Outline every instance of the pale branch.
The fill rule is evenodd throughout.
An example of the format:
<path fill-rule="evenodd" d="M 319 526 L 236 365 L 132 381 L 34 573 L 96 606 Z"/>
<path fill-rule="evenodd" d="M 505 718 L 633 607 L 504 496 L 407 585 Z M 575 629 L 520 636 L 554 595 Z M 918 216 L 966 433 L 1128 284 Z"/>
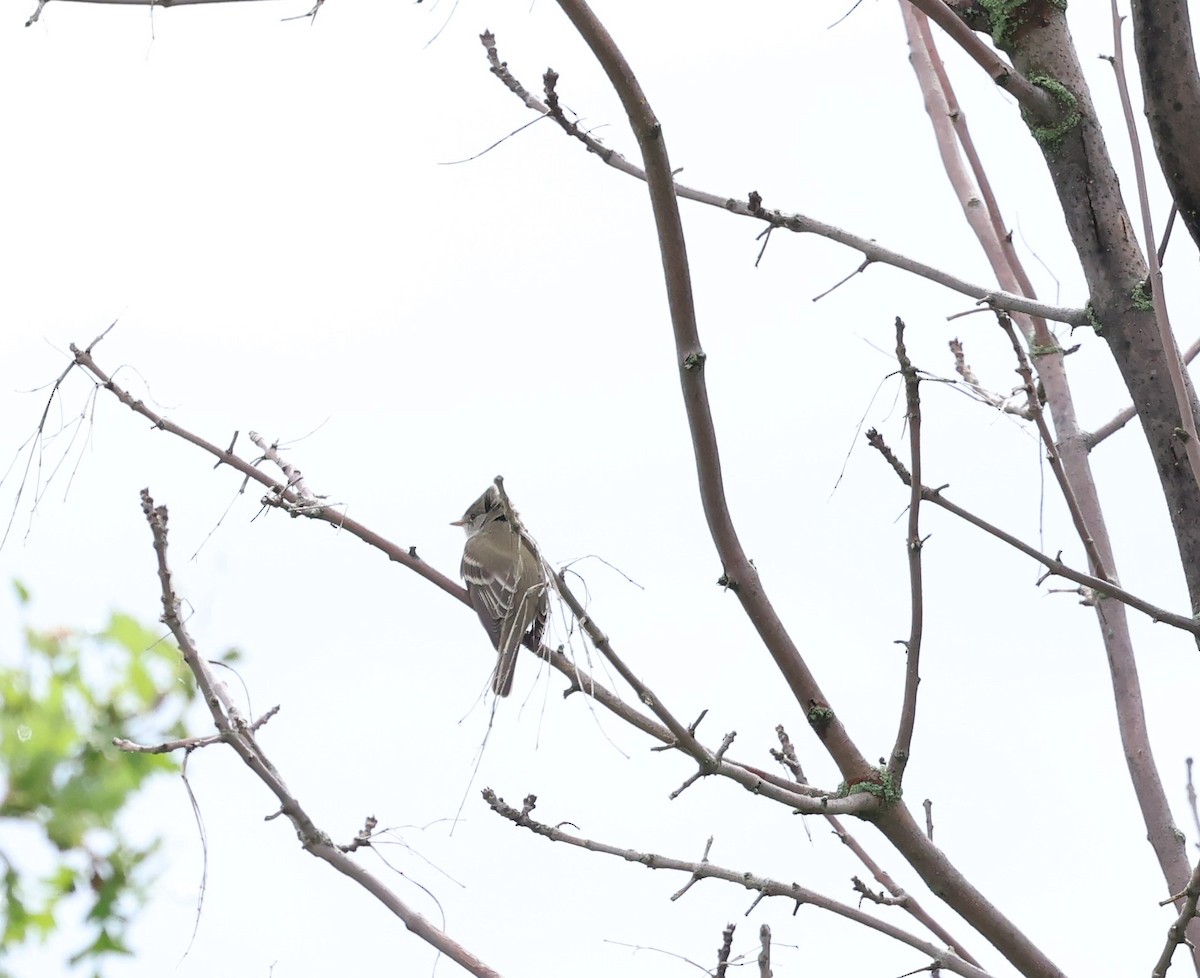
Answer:
<path fill-rule="evenodd" d="M 1086 325 L 1089 321 L 1086 309 L 1054 306 L 1003 290 L 983 287 L 879 245 L 874 241 L 802 214 L 763 209 L 761 204 L 702 191 L 677 182 L 672 177 L 671 189 L 678 197 L 724 210 L 735 215 L 766 221 L 769 226 L 781 228 L 797 233 L 811 233 L 843 245 L 861 253 L 868 263 L 881 263 L 903 270 L 970 297 L 982 305 L 1039 316 L 1072 325 Z M 647 172 L 564 118 L 557 118 L 558 123 L 567 134 L 580 141 L 605 164 L 636 179 L 647 181 Z M 499 59 L 493 34 L 485 33 L 480 37 L 487 51 L 492 73 L 529 108 L 547 116 L 552 116 L 550 108 L 528 92 Z"/>
<path fill-rule="evenodd" d="M 904 898 L 890 895 L 881 890 L 873 890 L 869 887 L 858 877 L 854 875 L 851 879 L 852 890 L 860 895 L 860 900 L 865 899 L 879 906 L 903 906 Z"/>
<path fill-rule="evenodd" d="M 965 220 L 974 233 L 1001 287 L 1036 301 L 1037 293 L 1014 247 L 982 160 L 974 144 L 965 112 L 958 103 L 948 73 L 937 49 L 933 32 L 926 17 L 905 0 L 900 0 L 914 70 L 947 178 L 958 199 Z M 1070 398 L 1062 371 L 1062 352 L 1046 321 L 1047 317 L 1034 312 L 1013 310 L 1029 342 L 1044 351 L 1045 374 L 1050 396 L 1067 403 Z"/>
<path fill-rule="evenodd" d="M 905 323 L 897 316 L 895 323 L 897 357 L 904 382 L 906 402 L 906 419 L 909 437 L 912 484 L 908 514 L 906 545 L 910 584 L 910 633 L 906 643 L 906 668 L 902 704 L 895 743 L 888 762 L 888 771 L 898 787 L 901 783 L 909 759 L 916 718 L 920 658 L 924 621 L 924 601 L 921 553 L 923 545 L 919 521 L 921 498 L 921 416 L 919 392 L 919 374 L 908 355 L 904 340 Z"/>
<path fill-rule="evenodd" d="M 1073 524 L 1083 546 L 1094 575 L 1102 580 L 1112 581 L 1116 575 L 1102 554 L 1071 483 L 1067 476 L 1056 440 L 1050 431 L 1035 391 L 1033 370 L 1028 357 L 1009 318 L 1002 313 L 997 315 L 1000 325 L 1009 339 L 1018 364 L 1017 373 L 1022 379 L 1035 424 L 1046 452 L 1046 456 L 1068 509 Z"/>
<path fill-rule="evenodd" d="M 155 754 L 170 753 L 180 749 L 189 753 L 194 750 L 220 743 L 226 742 L 226 738 L 219 734 L 178 739 L 151 745 L 143 745 L 124 738 L 114 737 L 111 743 L 120 750 L 129 753 Z M 248 725 L 247 729 L 253 734 L 279 712 L 281 706 L 277 705 Z"/>
<path fill-rule="evenodd" d="M 1170 383 L 1174 392 L 1180 421 L 1177 436 L 1183 443 L 1193 479 L 1200 486 L 1200 435 L 1197 430 L 1194 398 L 1184 374 L 1184 367 L 1170 322 L 1165 293 L 1165 285 L 1158 257 L 1144 163 L 1125 71 L 1121 33 L 1122 18 L 1119 14 L 1116 0 L 1109 0 L 1113 28 L 1114 54 L 1111 60 L 1129 139 L 1148 267 L 1147 281 L 1142 284 L 1143 292 L 1149 292 L 1162 347 L 1167 352 L 1167 366 Z"/>
<path fill-rule="evenodd" d="M 873 770 L 848 735 L 769 600 L 756 569 L 743 550 L 727 504 L 716 434 L 705 381 L 705 354 L 700 343 L 685 242 L 672 171 L 661 127 L 628 62 L 584 0 L 558 0 L 560 6 L 602 67 L 625 110 L 642 153 L 663 266 L 678 372 L 696 466 L 702 507 L 713 542 L 723 567 L 722 579 L 734 591 L 792 693 L 848 784 L 866 780 Z M 814 722 L 813 708 L 821 711 Z"/>
<path fill-rule="evenodd" d="M 974 60 L 982 67 L 997 85 L 1011 93 L 1030 116 L 1043 124 L 1050 124 L 1058 120 L 1058 110 L 1048 92 L 1034 85 L 1000 57 L 995 50 L 988 45 L 942 0 L 909 0 L 912 5 L 932 20 Z"/>
<path fill-rule="evenodd" d="M 552 841 L 638 863 L 650 869 L 661 869 L 690 874 L 691 881 L 714 879 L 739 885 L 763 897 L 781 897 L 794 902 L 796 906 L 809 905 L 853 921 L 909 946 L 928 956 L 937 966 L 966 978 L 987 978 L 989 973 L 949 950 L 856 908 L 799 885 L 722 867 L 706 860 L 699 862 L 677 859 L 657 854 L 619 847 L 566 832 L 557 827 L 534 820 L 530 815 L 536 804 L 536 796 L 527 796 L 520 810 L 507 805 L 491 788 L 483 790 L 483 797 L 494 812 L 517 825 Z"/>
<path fill-rule="evenodd" d="M 151 754 L 171 753 L 177 750 L 183 750 L 187 752 L 225 742 L 225 738 L 218 734 L 177 739 L 150 745 L 144 745 L 125 738 L 114 737 L 111 742 L 114 747 L 126 753 Z"/>
<path fill-rule="evenodd" d="M 324 505 L 319 497 L 308 488 L 301 471 L 281 456 L 279 452 L 277 443 L 267 443 L 266 439 L 255 431 L 249 431 L 248 436 L 263 454 L 263 458 L 270 461 L 283 472 L 287 479 L 287 488 L 295 492 L 307 507 Z"/>
<path fill-rule="evenodd" d="M 405 903 L 381 881 L 359 865 L 316 826 L 307 812 L 292 793 L 257 741 L 254 731 L 233 702 L 224 684 L 216 679 L 207 661 L 200 653 L 182 621 L 180 614 L 181 601 L 174 588 L 167 557 L 167 508 L 155 505 L 147 489 L 141 492 L 142 508 L 152 532 L 160 582 L 163 621 L 171 631 L 186 664 L 194 676 L 220 736 L 277 798 L 281 813 L 291 822 L 304 849 L 361 885 L 402 921 L 411 932 L 478 978 L 499 978 L 499 974 Z"/>
<path fill-rule="evenodd" d="M 1019 539 L 946 499 L 940 490 L 921 486 L 922 501 L 930 502 L 988 533 L 1041 563 L 1051 575 L 1065 578 L 1144 613 L 1156 621 L 1160 621 L 1200 637 L 1200 622 L 1161 608 L 1135 595 L 1114 583 L 1074 569 L 1060 560 L 1044 554 Z M 867 440 L 887 461 L 897 475 L 906 486 L 910 485 L 911 477 L 907 469 L 886 444 L 877 430 L 873 428 L 866 433 Z"/>
<path fill-rule="evenodd" d="M 238 0 L 76 0 L 80 2 L 101 3 L 119 5 L 136 5 L 162 7 L 180 6 L 220 2 L 238 2 Z M 38 0 L 34 13 L 27 20 L 24 26 L 28 27 L 37 22 L 48 0 Z M 244 3 L 250 0 L 243 0 Z"/>

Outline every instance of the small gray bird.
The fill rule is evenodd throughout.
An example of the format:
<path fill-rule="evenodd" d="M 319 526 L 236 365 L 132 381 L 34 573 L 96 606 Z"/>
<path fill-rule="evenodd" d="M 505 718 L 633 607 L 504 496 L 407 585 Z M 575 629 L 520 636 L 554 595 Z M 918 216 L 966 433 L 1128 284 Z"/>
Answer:
<path fill-rule="evenodd" d="M 526 635 L 531 634 L 535 644 L 540 643 L 548 615 L 547 582 L 540 560 L 507 519 L 498 491 L 493 485 L 468 508 L 461 519 L 451 524 L 464 527 L 467 537 L 460 569 L 470 600 L 499 655 L 492 681 L 493 690 L 499 696 L 508 696 L 511 690 L 518 651 Z"/>

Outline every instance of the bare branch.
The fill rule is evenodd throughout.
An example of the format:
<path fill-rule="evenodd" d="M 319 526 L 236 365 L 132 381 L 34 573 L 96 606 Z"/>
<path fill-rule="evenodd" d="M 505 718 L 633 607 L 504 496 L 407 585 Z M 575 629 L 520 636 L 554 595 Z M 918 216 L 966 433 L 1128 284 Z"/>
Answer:
<path fill-rule="evenodd" d="M 1180 905 L 1179 914 L 1168 930 L 1168 936 L 1163 950 L 1152 971 L 1152 978 L 1163 978 L 1170 966 L 1175 949 L 1181 944 L 1187 944 L 1187 930 L 1192 921 L 1197 915 L 1197 903 L 1200 898 L 1200 862 L 1198 862 L 1185 890 L 1181 893 L 1173 896 L 1171 900 L 1178 901 Z"/>
<path fill-rule="evenodd" d="M 904 891 L 883 868 L 878 865 L 852 833 L 846 829 L 841 819 L 834 815 L 826 814 L 825 818 L 840 841 L 848 847 L 882 886 L 895 898 L 894 902 L 919 921 L 952 950 L 966 961 L 979 966 L 979 962 L 928 913 L 917 899 Z M 776 725 L 776 733 L 782 749 L 771 751 L 772 756 L 783 764 L 799 778 L 803 778 L 793 745 L 782 725 Z M 927 835 L 932 840 L 931 830 Z M 928 819 L 928 803 L 926 810 Z"/>
<path fill-rule="evenodd" d="M 1031 557 L 1046 567 L 1050 574 L 1068 579 L 1092 589 L 1100 595 L 1112 598 L 1145 613 L 1154 620 L 1163 622 L 1200 637 L 1200 622 L 1162 609 L 1129 592 L 1112 582 L 1103 580 L 1072 568 L 1056 558 L 1052 558 L 945 498 L 939 490 L 921 486 L 922 498 L 956 515 Z M 886 444 L 877 430 L 872 428 L 866 434 L 868 442 L 881 453 L 906 486 L 911 484 L 911 477 L 906 468 Z"/>
<path fill-rule="evenodd" d="M 650 869 L 664 869 L 691 874 L 694 880 L 717 879 L 739 885 L 764 897 L 783 897 L 800 905 L 810 905 L 852 920 L 914 948 L 932 959 L 938 966 L 967 978 L 986 978 L 988 973 L 945 948 L 923 940 L 908 932 L 856 908 L 794 883 L 786 883 L 744 872 L 724 868 L 707 861 L 693 862 L 611 845 L 565 832 L 558 828 L 532 819 L 530 814 L 536 805 L 536 796 L 526 796 L 521 811 L 509 806 L 491 788 L 483 790 L 483 796 L 493 811 L 516 824 L 552 841 L 638 863 Z"/>
<path fill-rule="evenodd" d="M 220 2 L 239 2 L 239 0 L 82 0 L 82 2 L 114 4 L 115 5 L 136 5 L 160 7 L 168 7 Z M 33 14 L 27 20 L 24 26 L 28 27 L 37 22 L 41 15 L 43 9 L 48 0 L 38 0 L 37 6 Z M 251 2 L 251 0 L 240 0 L 240 2 Z"/>
<path fill-rule="evenodd" d="M 923 906 L 918 899 L 902 888 L 886 870 L 879 866 L 857 839 L 837 816 L 827 815 L 826 819 L 841 842 L 849 848 L 878 882 L 891 894 L 891 902 L 900 907 L 923 925 L 945 945 L 966 961 L 977 966 L 983 967 Z"/>
<path fill-rule="evenodd" d="M 1022 379 L 1035 424 L 1047 453 L 1047 458 L 1057 481 L 1076 531 L 1083 545 L 1091 568 L 1096 576 L 1106 581 L 1112 581 L 1115 575 L 1101 553 L 1066 472 L 1055 440 L 1049 429 L 1035 391 L 1032 366 L 1009 318 L 1000 313 L 998 319 L 1001 326 L 1008 336 L 1018 363 L 1017 372 Z"/>
<path fill-rule="evenodd" d="M 897 785 L 901 785 L 909 758 L 916 717 L 920 656 L 923 633 L 923 584 L 921 554 L 923 543 L 920 534 L 919 516 L 921 499 L 921 416 L 919 393 L 919 376 L 908 355 L 904 340 L 905 323 L 897 316 L 895 323 L 897 357 L 904 382 L 907 409 L 906 416 L 910 444 L 911 486 L 906 543 L 910 582 L 910 631 L 906 646 L 906 667 L 903 699 L 896 740 L 888 764 L 888 770 Z"/>
<path fill-rule="evenodd" d="M 672 192 L 679 197 L 718 208 L 733 214 L 765 221 L 770 225 L 797 233 L 811 233 L 854 249 L 862 254 L 867 264 L 877 262 L 904 270 L 972 298 L 983 305 L 1013 311 L 1018 311 L 1073 325 L 1086 325 L 1089 321 L 1086 309 L 1053 306 L 1000 289 L 985 288 L 881 246 L 871 240 L 801 214 L 764 209 L 749 202 L 694 189 L 671 179 Z M 564 131 L 581 142 L 604 163 L 636 179 L 647 181 L 647 172 L 571 123 L 566 123 Z M 499 59 L 493 34 L 485 33 L 480 38 L 487 50 L 492 72 L 532 110 L 550 116 L 550 108 L 528 92 Z"/>
<path fill-rule="evenodd" d="M 242 716 L 230 697 L 224 684 L 217 680 L 204 657 L 198 651 L 179 614 L 181 603 L 175 592 L 167 559 L 167 510 L 165 506 L 155 506 L 148 490 L 142 490 L 142 507 L 153 536 L 161 587 L 162 619 L 171 631 L 187 665 L 194 675 L 220 736 L 278 799 L 281 811 L 291 822 L 304 848 L 365 888 L 404 923 L 409 930 L 478 978 L 499 978 L 499 973 L 485 964 L 421 915 L 412 910 L 382 882 L 356 863 L 318 828 L 287 786 L 256 740 L 252 727 Z"/>
<path fill-rule="evenodd" d="M 556 571 L 547 564 L 546 569 L 554 581 L 556 589 L 594 646 L 613 666 L 619 674 L 634 690 L 640 702 L 646 705 L 671 732 L 673 744 L 696 759 L 702 774 L 714 774 L 720 765 L 720 759 L 701 745 L 694 736 L 692 731 L 685 727 L 650 689 L 626 664 L 615 652 L 608 637 L 599 627 L 569 587 L 562 572 Z"/>
<path fill-rule="evenodd" d="M 194 445 L 269 490 L 270 497 L 263 502 L 272 506 L 277 500 L 292 507 L 289 512 L 326 522 L 343 531 L 348 532 L 386 554 L 392 560 L 402 564 L 464 603 L 468 603 L 465 589 L 406 550 L 393 544 L 356 521 L 328 506 L 313 507 L 295 491 L 268 476 L 254 465 L 229 450 L 223 449 L 185 429 L 153 411 L 142 401 L 120 387 L 96 364 L 90 352 L 71 344 L 70 348 L 76 363 L 93 375 L 102 387 L 109 391 L 131 410 L 149 420 L 156 429 L 166 431 Z"/>
<path fill-rule="evenodd" d="M 204 747 L 224 742 L 225 738 L 220 735 L 203 736 L 179 739 L 152 745 L 142 745 L 128 739 L 116 737 L 112 738 L 112 744 L 120 750 L 130 753 L 157 754 L 170 753 L 181 749 L 188 752 Z M 248 726 L 249 732 L 255 732 L 279 712 L 280 706 L 276 705 Z"/>
<path fill-rule="evenodd" d="M 998 86 L 1010 92 L 1033 118 L 1044 123 L 1056 121 L 1058 113 L 1053 101 L 1046 91 L 1039 89 L 1022 76 L 974 33 L 943 0 L 910 0 L 911 4 L 936 23 L 978 64 L 983 68 Z"/>

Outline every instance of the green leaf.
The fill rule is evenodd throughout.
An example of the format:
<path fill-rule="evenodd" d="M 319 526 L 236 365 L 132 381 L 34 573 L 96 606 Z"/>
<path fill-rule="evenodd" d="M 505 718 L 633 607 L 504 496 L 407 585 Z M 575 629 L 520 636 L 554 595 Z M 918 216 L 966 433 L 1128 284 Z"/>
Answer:
<path fill-rule="evenodd" d="M 136 846 L 124 836 L 120 816 L 150 777 L 180 771 L 180 761 L 172 755 L 126 754 L 111 746 L 114 737 L 149 743 L 186 736 L 184 718 L 196 691 L 177 649 L 156 630 L 118 612 L 98 635 L 64 629 L 24 630 L 26 653 L 19 667 L 0 667 L 0 817 L 17 819 L 36 830 L 43 853 L 24 845 L 20 852 L 0 853 L 3 878 L 0 888 L 0 957 L 13 947 L 54 934 L 61 919 L 84 919 L 90 924 L 90 943 L 70 958 L 72 965 L 84 961 L 99 971 L 104 956 L 130 953 L 124 940 L 128 921 L 148 899 L 152 854 L 159 848 L 159 838 Z M 24 856 L 44 868 L 37 877 L 21 866 Z M 15 581 L 13 586 L 23 607 L 30 601 L 29 591 Z"/>

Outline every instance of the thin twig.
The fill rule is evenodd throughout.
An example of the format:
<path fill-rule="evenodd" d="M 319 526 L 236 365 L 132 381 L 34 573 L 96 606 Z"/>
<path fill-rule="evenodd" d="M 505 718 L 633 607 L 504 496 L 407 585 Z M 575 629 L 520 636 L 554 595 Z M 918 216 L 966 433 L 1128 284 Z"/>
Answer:
<path fill-rule="evenodd" d="M 1112 598 L 1146 614 L 1154 620 L 1166 623 L 1200 637 L 1200 622 L 1188 617 L 1167 611 L 1129 592 L 1115 584 L 1077 570 L 1057 559 L 1044 554 L 1017 538 L 948 500 L 940 490 L 922 486 L 921 491 L 923 501 L 932 503 L 950 512 L 1031 557 L 1045 567 L 1051 575 L 1062 577 L 1091 589 L 1100 595 Z M 882 454 L 905 485 L 910 485 L 911 477 L 906 468 L 886 444 L 877 430 L 873 428 L 866 433 L 867 441 Z"/>
<path fill-rule="evenodd" d="M 892 895 L 893 902 L 920 922 L 946 946 L 971 964 L 982 967 L 976 959 L 925 909 L 917 898 L 903 889 L 886 870 L 879 866 L 857 839 L 845 826 L 840 817 L 827 815 L 826 819 L 841 842 L 849 848 L 878 882 Z"/>
<path fill-rule="evenodd" d="M 536 796 L 527 795 L 520 810 L 505 803 L 491 788 L 483 790 L 483 797 L 493 811 L 517 825 L 552 841 L 638 863 L 650 869 L 663 869 L 686 873 L 699 880 L 712 879 L 730 882 L 767 897 L 783 897 L 800 905 L 811 905 L 861 924 L 918 950 L 947 970 L 971 978 L 986 978 L 988 973 L 945 948 L 919 938 L 913 934 L 863 911 L 795 883 L 787 883 L 745 872 L 725 868 L 713 863 L 681 860 L 653 853 L 618 847 L 592 839 L 568 833 L 557 827 L 532 819 L 531 814 L 537 804 Z"/>
<path fill-rule="evenodd" d="M 1032 366 L 1009 318 L 1003 314 L 998 314 L 998 320 L 1009 339 L 1018 363 L 1017 372 L 1022 379 L 1032 412 L 1034 421 L 1047 454 L 1047 460 L 1056 479 L 1077 533 L 1083 545 L 1093 574 L 1106 582 L 1111 582 L 1114 575 L 1102 555 L 1064 468 L 1062 459 L 1054 437 L 1050 431 L 1035 391 Z"/>
<path fill-rule="evenodd" d="M 125 738 L 113 737 L 112 745 L 127 753 L 160 754 L 183 750 L 189 753 L 194 750 L 224 742 L 225 738 L 220 735 L 209 735 L 173 740 L 151 745 L 143 745 Z M 255 732 L 279 712 L 280 706 L 276 705 L 248 726 L 249 732 Z"/>
<path fill-rule="evenodd" d="M 1153 968 L 1151 978 L 1164 978 L 1170 966 L 1175 949 L 1181 944 L 1187 944 L 1187 930 L 1191 922 L 1197 915 L 1197 904 L 1200 899 L 1200 862 L 1198 862 L 1184 891 L 1171 898 L 1180 902 L 1179 914 L 1169 928 L 1165 946 Z"/>
<path fill-rule="evenodd" d="M 151 410 L 144 402 L 127 392 L 96 364 L 89 350 L 82 350 L 72 343 L 70 347 L 77 364 L 92 374 L 102 387 L 109 391 L 131 410 L 149 420 L 156 429 L 166 431 L 199 448 L 269 490 L 269 497 L 263 500 L 266 505 L 286 504 L 291 515 L 321 520 L 355 536 L 384 553 L 392 560 L 402 564 L 465 604 L 469 604 L 465 588 L 411 554 L 408 550 L 397 546 L 330 506 L 313 506 L 303 497 L 230 450 L 223 449 Z"/>
<path fill-rule="evenodd" d="M 921 417 L 919 391 L 920 378 L 909 357 L 904 341 L 905 322 L 897 316 L 895 323 L 897 357 L 904 382 L 907 408 L 906 418 L 909 435 L 911 474 L 911 486 L 906 543 L 910 583 L 910 631 L 906 646 L 906 666 L 904 692 L 896 740 L 888 764 L 888 770 L 897 785 L 901 785 L 910 754 L 916 716 L 921 644 L 923 635 L 923 583 L 921 553 L 923 545 L 919 521 L 921 498 Z"/>
<path fill-rule="evenodd" d="M 974 299 L 983 305 L 1042 316 L 1049 320 L 1083 326 L 1089 322 L 1085 308 L 1053 306 L 1003 290 L 986 288 L 966 281 L 944 271 L 883 247 L 871 240 L 802 214 L 751 206 L 749 201 L 703 191 L 675 182 L 672 177 L 671 191 L 681 198 L 711 206 L 736 215 L 766 221 L 772 226 L 798 233 L 811 233 L 846 246 L 862 254 L 867 264 L 877 262 L 904 270 Z M 549 116 L 550 110 L 543 102 L 531 95 L 512 74 L 507 65 L 499 60 L 494 35 L 485 32 L 480 38 L 487 51 L 492 73 L 530 109 Z M 647 181 L 647 171 L 568 122 L 563 131 L 579 140 L 604 163 L 636 179 Z"/>
<path fill-rule="evenodd" d="M 616 653 L 608 637 L 589 614 L 567 584 L 563 573 L 555 571 L 546 565 L 554 580 L 556 589 L 594 646 L 611 663 L 618 673 L 634 690 L 640 702 L 646 705 L 671 732 L 676 746 L 693 757 L 704 774 L 715 773 L 720 764 L 719 758 L 698 742 L 691 731 L 678 720 L 662 701 L 627 665 Z"/>
<path fill-rule="evenodd" d="M 167 558 L 167 508 L 155 505 L 147 489 L 141 493 L 143 511 L 152 532 L 161 588 L 162 619 L 171 631 L 187 665 L 193 674 L 220 736 L 278 799 L 281 813 L 289 819 L 305 849 L 361 885 L 403 922 L 409 930 L 478 978 L 499 978 L 499 973 L 485 964 L 425 918 L 411 909 L 383 883 L 355 862 L 318 828 L 290 790 L 257 741 L 253 730 L 232 701 L 224 684 L 217 680 L 204 656 L 200 654 L 180 616 L 181 601 L 175 591 Z"/>

